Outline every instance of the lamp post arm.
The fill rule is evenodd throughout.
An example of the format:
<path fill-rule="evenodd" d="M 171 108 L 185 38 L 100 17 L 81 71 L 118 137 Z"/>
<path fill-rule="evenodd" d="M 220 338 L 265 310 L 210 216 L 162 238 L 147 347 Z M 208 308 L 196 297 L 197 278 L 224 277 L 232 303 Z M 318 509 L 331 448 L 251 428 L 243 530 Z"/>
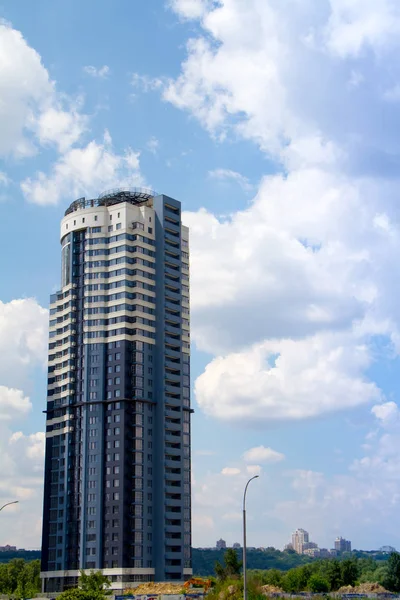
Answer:
<path fill-rule="evenodd" d="M 1 507 L 0 506 L 0 511 L 4 509 L 6 507 L 10 505 L 18 503 L 18 501 L 11 501 L 13 502 L 9 502 L 5 504 Z"/>

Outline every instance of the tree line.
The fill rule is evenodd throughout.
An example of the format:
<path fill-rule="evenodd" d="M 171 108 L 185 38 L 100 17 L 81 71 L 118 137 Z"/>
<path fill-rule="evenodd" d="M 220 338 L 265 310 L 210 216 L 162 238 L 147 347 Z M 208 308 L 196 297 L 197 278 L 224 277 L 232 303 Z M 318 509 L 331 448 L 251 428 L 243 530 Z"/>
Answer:
<path fill-rule="evenodd" d="M 285 571 L 274 568 L 266 570 L 249 570 L 249 577 L 250 585 L 256 588 L 264 585 L 270 585 L 279 588 L 288 593 L 297 593 L 305 591 L 320 593 L 334 592 L 343 586 L 353 586 L 360 583 L 378 583 L 388 590 L 394 592 L 400 592 L 400 554 L 394 551 L 385 562 L 375 560 L 370 557 L 366 558 L 349 557 L 341 560 L 335 559 L 314 560 L 314 561 Z M 229 548 L 225 553 L 223 562 L 215 561 L 215 575 L 218 581 L 223 582 L 232 578 L 240 578 L 242 565 L 235 550 Z"/>
<path fill-rule="evenodd" d="M 21 558 L 15 558 L 6 563 L 0 564 L 0 594 L 8 595 L 11 598 L 17 599 L 30 598 L 41 591 L 40 572 L 40 560 L 34 560 L 28 562 Z"/>

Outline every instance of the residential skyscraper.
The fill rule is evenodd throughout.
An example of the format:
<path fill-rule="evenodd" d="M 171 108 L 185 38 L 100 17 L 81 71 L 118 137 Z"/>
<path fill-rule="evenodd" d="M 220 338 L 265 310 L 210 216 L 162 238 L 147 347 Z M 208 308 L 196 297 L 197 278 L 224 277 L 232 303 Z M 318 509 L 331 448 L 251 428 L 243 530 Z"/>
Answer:
<path fill-rule="evenodd" d="M 80 569 L 100 569 L 112 580 L 114 590 L 126 587 L 129 582 L 183 580 L 191 577 L 191 514 L 189 262 L 188 229 L 181 224 L 181 206 L 177 200 L 147 190 L 112 190 L 93 200 L 82 198 L 69 205 L 61 224 L 61 253 L 62 273 L 61 290 L 51 296 L 42 557 L 42 579 L 44 592 L 59 591 L 76 583 Z"/>
<path fill-rule="evenodd" d="M 337 537 L 335 540 L 334 547 L 336 551 L 341 552 L 351 552 L 351 541 L 345 539 L 341 537 Z"/>
<path fill-rule="evenodd" d="M 303 553 L 304 545 L 309 543 L 309 533 L 303 529 L 300 528 L 295 531 L 292 535 L 292 546 L 293 548 L 297 553 L 301 554 Z"/>

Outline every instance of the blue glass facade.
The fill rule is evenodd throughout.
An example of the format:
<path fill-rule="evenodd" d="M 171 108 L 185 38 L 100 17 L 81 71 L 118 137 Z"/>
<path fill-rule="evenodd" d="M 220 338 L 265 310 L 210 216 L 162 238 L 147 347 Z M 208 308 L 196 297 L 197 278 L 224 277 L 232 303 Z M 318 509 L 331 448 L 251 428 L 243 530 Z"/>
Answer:
<path fill-rule="evenodd" d="M 180 203 L 166 196 L 141 191 L 116 192 L 92 201 L 82 199 L 71 205 L 62 223 L 62 290 L 51 297 L 42 562 L 43 591 L 53 592 L 75 584 L 79 569 L 102 569 L 112 580 L 115 590 L 142 581 L 186 580 L 191 574 L 190 401 L 190 359 L 188 235 L 181 223 Z"/>

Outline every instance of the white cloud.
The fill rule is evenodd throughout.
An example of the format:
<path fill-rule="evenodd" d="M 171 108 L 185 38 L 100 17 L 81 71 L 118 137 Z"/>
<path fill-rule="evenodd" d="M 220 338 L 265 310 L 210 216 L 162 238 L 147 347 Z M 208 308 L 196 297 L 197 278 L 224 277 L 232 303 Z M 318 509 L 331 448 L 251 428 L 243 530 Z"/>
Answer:
<path fill-rule="evenodd" d="M 146 145 L 147 148 L 151 153 L 156 154 L 158 149 L 159 149 L 160 143 L 158 139 L 153 136 L 153 137 L 150 138 Z"/>
<path fill-rule="evenodd" d="M 371 361 L 369 350 L 365 345 L 342 334 L 319 334 L 299 340 L 266 341 L 243 351 L 216 358 L 207 366 L 204 373 L 196 380 L 195 389 L 197 401 L 204 412 L 221 420 L 255 424 L 265 421 L 288 419 L 300 420 L 378 400 L 382 397 L 376 385 L 363 377 Z"/>
<path fill-rule="evenodd" d="M 216 356 L 196 383 L 197 400 L 207 413 L 225 420 L 245 419 L 254 424 L 258 413 L 265 419 L 307 418 L 381 399 L 379 390 L 366 376 L 373 354 L 371 347 L 377 334 L 389 338 L 398 352 L 400 315 L 395 300 L 399 290 L 390 274 L 394 272 L 400 245 L 397 211 L 393 200 L 400 192 L 397 163 L 400 147 L 396 134 L 398 118 L 395 105 L 384 100 L 384 90 L 395 88 L 400 78 L 397 66 L 399 8 L 394 1 L 322 0 L 317 9 L 314 2 L 292 2 L 290 9 L 270 0 L 231 0 L 222 3 L 196 4 L 193 10 L 178 2 L 173 7 L 183 18 L 198 18 L 201 31 L 189 40 L 180 75 L 163 89 L 164 99 L 195 116 L 213 136 L 240 135 L 257 143 L 263 152 L 281 163 L 281 173 L 265 177 L 251 205 L 221 218 L 205 210 L 183 215 L 191 230 L 191 277 L 192 337 L 197 347 Z"/>
<path fill-rule="evenodd" d="M 342 154 L 341 169 L 363 171 L 373 166 L 395 170 L 392 151 L 400 149 L 393 130 L 397 121 L 396 107 L 386 102 L 378 103 L 383 90 L 395 86 L 400 79 L 397 65 L 398 33 L 400 26 L 400 11 L 396 0 L 321 0 L 317 5 L 313 2 L 291 2 L 289 12 L 284 4 L 266 0 L 250 0 L 244 4 L 239 0 L 221 3 L 213 3 L 197 11 L 203 32 L 187 42 L 187 59 L 182 63 L 181 74 L 174 80 L 170 80 L 164 91 L 164 98 L 179 108 L 189 111 L 215 136 L 226 136 L 232 128 L 235 133 L 256 141 L 264 151 L 277 155 L 290 144 L 303 138 L 328 140 L 329 144 L 352 150 L 351 160 L 346 159 L 347 151 Z M 188 11 L 177 2 L 175 9 L 186 19 Z M 364 85 L 359 87 L 360 77 L 354 73 L 364 74 Z M 195 6 L 204 6 L 199 1 Z"/>
<path fill-rule="evenodd" d="M 31 410 L 32 406 L 29 398 L 24 396 L 23 391 L 16 389 L 8 388 L 0 384 L 0 421 L 5 420 L 10 420 L 16 416 L 26 415 Z"/>
<path fill-rule="evenodd" d="M 283 454 L 268 447 L 265 447 L 261 445 L 248 450 L 244 453 L 243 458 L 246 462 L 258 462 L 273 463 L 282 461 L 285 457 Z"/>
<path fill-rule="evenodd" d="M 128 148 L 123 155 L 114 152 L 108 132 L 106 132 L 102 143 L 92 141 L 84 148 L 74 148 L 65 153 L 53 166 L 51 173 L 47 175 L 42 172 L 37 173 L 35 179 L 28 178 L 22 182 L 21 187 L 26 198 L 30 201 L 41 205 L 56 204 L 61 198 L 75 198 L 85 195 L 98 195 L 100 191 L 115 187 L 144 186 L 144 180 L 140 172 L 139 158 L 140 153 Z"/>
<path fill-rule="evenodd" d="M 105 65 L 99 68 L 90 65 L 88 66 L 83 67 L 84 72 L 89 75 L 95 78 L 104 79 L 105 79 L 109 76 L 110 72 L 109 66 Z"/>
<path fill-rule="evenodd" d="M 248 191 L 252 190 L 253 188 L 252 184 L 249 182 L 248 178 L 237 172 L 232 170 L 220 168 L 209 171 L 208 175 L 213 179 L 224 181 L 231 181 L 237 183 L 243 190 Z"/>
<path fill-rule="evenodd" d="M 42 146 L 50 144 L 56 143 L 60 152 L 66 152 L 74 143 L 78 141 L 87 126 L 87 117 L 79 112 L 81 107 L 81 102 L 79 101 L 74 105 L 69 107 L 68 111 L 62 109 L 61 106 L 49 106 L 47 109 L 43 110 L 32 125 L 32 129 L 34 130 L 39 141 Z"/>
<path fill-rule="evenodd" d="M 0 171 L 0 185 L 4 186 L 8 186 L 10 184 L 10 180 L 6 173 L 2 171 Z"/>
<path fill-rule="evenodd" d="M 398 45 L 398 37 L 400 33 L 400 12 L 398 3 L 394 0 L 383 0 L 379 3 L 372 0 L 330 0 L 331 13 L 327 27 L 328 46 L 330 50 L 341 57 L 358 55 L 362 50 L 373 49 L 379 54 L 392 45 Z"/>
<path fill-rule="evenodd" d="M 262 471 L 262 467 L 259 465 L 247 465 L 246 468 L 247 473 L 252 476 L 256 475 L 260 475 Z"/>
<path fill-rule="evenodd" d="M 43 467 L 45 434 L 41 432 L 25 435 L 21 432 L 13 433 L 0 424 L 0 450 L 2 459 L 0 465 L 0 505 L 10 501 L 18 500 L 19 504 L 7 507 L 7 511 L 14 512 L 14 516 L 3 520 L 1 534 L 3 544 L 11 542 L 19 547 L 36 548 L 40 545 L 43 484 Z"/>
<path fill-rule="evenodd" d="M 221 474 L 229 477 L 239 475 L 241 471 L 240 470 L 240 469 L 232 467 L 226 467 L 222 469 Z"/>
<path fill-rule="evenodd" d="M 19 431 L 12 434 L 9 441 L 10 445 L 14 445 L 14 448 L 18 448 L 18 453 L 22 458 L 26 458 L 29 461 L 33 461 L 33 471 L 42 473 L 45 450 L 45 432 L 38 432 L 26 435 Z"/>
<path fill-rule="evenodd" d="M 41 61 L 40 55 L 28 45 L 20 32 L 14 29 L 6 22 L 0 20 L 0 69 L 1 73 L 0 90 L 1 103 L 0 110 L 0 129 L 2 133 L 0 141 L 0 155 L 5 156 L 11 154 L 21 157 L 36 153 L 36 143 L 51 143 L 63 148 L 77 141 L 85 129 L 86 119 L 75 110 L 69 99 L 57 93 L 55 85 Z"/>
<path fill-rule="evenodd" d="M 0 374 L 2 385 L 12 388 L 23 388 L 25 379 L 32 368 L 39 366 L 44 367 L 47 360 L 48 326 L 48 311 L 40 306 L 35 299 L 17 299 L 7 303 L 0 302 L 0 353 L 2 357 L 0 365 Z"/>
<path fill-rule="evenodd" d="M 182 17 L 186 19 L 197 19 L 202 17 L 205 13 L 207 9 L 214 3 L 213 0 L 170 0 L 169 4 L 172 9 Z"/>
<path fill-rule="evenodd" d="M 155 77 L 153 78 L 147 75 L 141 75 L 137 73 L 133 73 L 131 76 L 131 84 L 133 88 L 137 89 L 146 93 L 148 92 L 155 91 L 159 90 L 163 85 L 163 79 Z"/>

